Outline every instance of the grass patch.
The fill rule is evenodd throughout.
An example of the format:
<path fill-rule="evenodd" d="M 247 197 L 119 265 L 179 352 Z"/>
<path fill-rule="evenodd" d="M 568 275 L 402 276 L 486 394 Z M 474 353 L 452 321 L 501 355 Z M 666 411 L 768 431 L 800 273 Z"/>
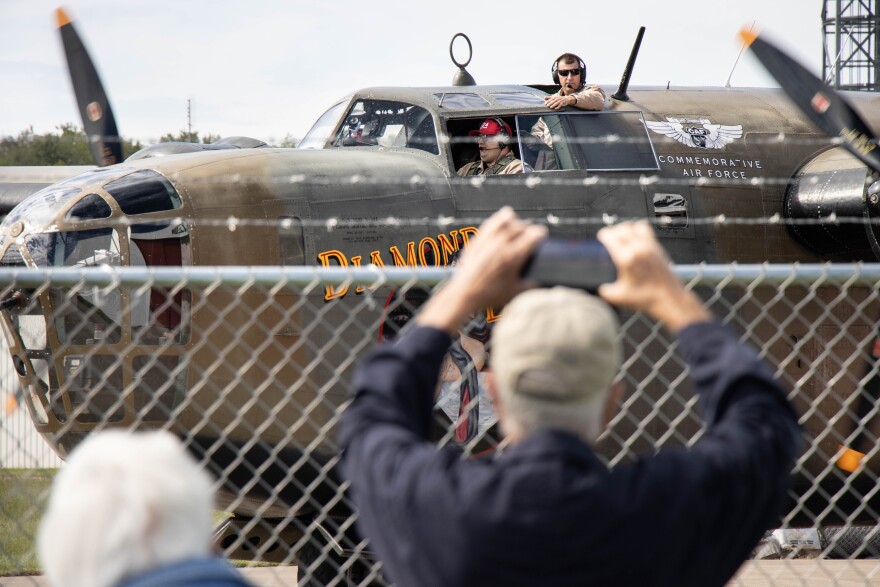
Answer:
<path fill-rule="evenodd" d="M 0 576 L 36 575 L 42 573 L 36 554 L 36 539 L 39 523 L 46 505 L 56 469 L 0 469 Z M 215 510 L 214 522 L 218 525 L 232 514 Z M 257 564 L 246 561 L 231 561 L 237 566 L 275 566 L 270 563 Z"/>
<path fill-rule="evenodd" d="M 38 525 L 47 500 L 56 469 L 0 469 L 0 576 L 38 574 L 39 568 L 35 550 Z"/>

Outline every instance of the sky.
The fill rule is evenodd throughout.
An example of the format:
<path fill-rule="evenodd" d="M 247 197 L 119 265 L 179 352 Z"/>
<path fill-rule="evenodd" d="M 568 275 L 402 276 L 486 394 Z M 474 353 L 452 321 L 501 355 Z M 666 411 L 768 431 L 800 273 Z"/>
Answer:
<path fill-rule="evenodd" d="M 449 0 L 441 2 L 374 0 L 333 0 L 321 3 L 284 0 L 69 0 L 64 4 L 95 62 L 112 104 L 121 136 L 153 144 L 164 134 L 187 128 L 187 100 L 191 102 L 192 130 L 205 134 L 249 136 L 274 143 L 289 135 L 300 138 L 334 101 L 360 88 L 375 86 L 448 86 L 457 70 L 449 58 L 449 42 L 458 31 L 470 36 L 474 52 L 468 70 L 480 84 L 550 83 L 550 65 L 559 54 L 573 51 L 586 61 L 589 82 L 617 88 L 640 25 L 647 28 L 630 86 L 723 86 L 741 49 L 737 31 L 752 26 L 776 42 L 817 75 L 822 74 L 822 0 L 638 0 L 545 4 L 535 0 L 496 2 Z M 49 132 L 65 122 L 80 125 L 54 17 L 57 0 L 0 0 L 0 136 L 14 136 L 31 125 L 37 133 Z M 732 87 L 776 86 L 754 57 L 745 52 L 732 75 Z"/>

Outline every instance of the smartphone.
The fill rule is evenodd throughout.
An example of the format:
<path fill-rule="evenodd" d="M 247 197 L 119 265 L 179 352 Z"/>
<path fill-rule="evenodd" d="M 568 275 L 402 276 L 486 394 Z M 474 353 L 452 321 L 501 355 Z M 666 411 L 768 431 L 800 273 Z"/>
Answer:
<path fill-rule="evenodd" d="M 615 281 L 617 277 L 616 269 L 612 260 L 605 247 L 596 239 L 580 240 L 572 240 L 548 238 L 541 242 L 524 267 L 522 276 L 536 281 L 542 286 L 548 287 L 558 285 L 583 289 L 594 294 L 601 284 Z"/>

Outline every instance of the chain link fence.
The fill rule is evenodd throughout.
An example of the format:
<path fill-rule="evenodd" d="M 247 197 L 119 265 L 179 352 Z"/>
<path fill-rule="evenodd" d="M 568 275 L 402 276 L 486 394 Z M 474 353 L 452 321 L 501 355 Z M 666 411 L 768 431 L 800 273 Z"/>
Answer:
<path fill-rule="evenodd" d="M 3 339 L 0 399 L 5 401 L 0 424 L 0 535 L 0 574 L 20 575 L 39 571 L 32 548 L 37 524 L 58 459 L 45 451 L 48 443 L 63 457 L 89 432 L 108 427 L 172 430 L 216 478 L 219 514 L 216 542 L 230 558 L 298 566 L 299 585 L 383 584 L 380 564 L 371 557 L 369 544 L 356 534 L 354 513 L 339 468 L 338 423 L 349 397 L 351 375 L 359 357 L 378 340 L 393 340 L 447 273 L 445 269 L 406 269 L 277 267 L 103 268 L 42 270 L 0 269 Z M 756 547 L 755 558 L 777 558 L 792 566 L 804 558 L 847 559 L 867 584 L 878 577 L 858 559 L 880 558 L 880 459 L 877 451 L 880 337 L 880 266 L 848 265 L 785 265 L 677 266 L 677 275 L 704 299 L 715 315 L 761 351 L 789 391 L 808 439 L 796 466 L 788 507 L 780 526 Z M 619 378 L 626 390 L 623 406 L 597 444 L 601 457 L 611 466 L 664 446 L 693 444 L 703 433 L 689 379 L 673 338 L 644 315 L 621 312 L 625 362 Z M 490 404 L 480 400 L 478 425 L 468 429 L 460 425 L 459 402 L 462 385 L 480 383 L 496 314 L 489 310 L 462 332 L 462 353 L 448 358 L 439 384 L 434 434 L 438 443 L 459 443 L 470 456 L 493 450 L 499 438 Z"/>

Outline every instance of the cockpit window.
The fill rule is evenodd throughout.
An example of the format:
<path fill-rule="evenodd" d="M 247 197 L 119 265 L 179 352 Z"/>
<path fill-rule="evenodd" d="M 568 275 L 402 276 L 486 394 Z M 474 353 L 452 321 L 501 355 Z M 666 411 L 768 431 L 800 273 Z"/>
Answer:
<path fill-rule="evenodd" d="M 82 286 L 74 290 L 77 295 L 71 296 L 69 291 L 51 289 L 55 307 L 55 325 L 61 342 L 85 344 L 92 338 L 98 338 L 97 332 L 106 333 L 108 342 L 118 342 L 120 334 L 122 303 L 119 289 L 112 287 Z M 26 237 L 25 241 L 29 254 L 39 267 L 68 267 L 85 268 L 103 265 L 121 266 L 121 254 L 118 235 L 113 229 L 103 228 L 95 230 L 37 234 Z"/>
<path fill-rule="evenodd" d="M 300 149 L 322 149 L 330 138 L 331 134 L 336 127 L 343 112 L 343 109 L 348 102 L 348 98 L 336 104 L 326 111 L 315 123 L 306 135 L 296 147 Z"/>
<path fill-rule="evenodd" d="M 181 204 L 180 198 L 173 186 L 160 174 L 151 170 L 140 170 L 106 184 L 104 188 L 118 203 L 123 213 L 133 215 L 164 211 L 180 208 Z"/>
<path fill-rule="evenodd" d="M 121 332 L 130 326 L 133 338 L 144 344 L 186 343 L 189 339 L 190 309 L 191 301 L 189 291 L 155 286 L 151 288 L 112 286 L 79 286 L 68 289 L 53 289 L 52 297 L 58 335 L 61 342 L 76 344 L 97 344 L 98 339 L 105 342 L 118 342 Z M 25 240 L 28 253 L 37 267 L 61 267 L 82 269 L 130 266 L 135 267 L 178 266 L 182 264 L 182 241 L 187 235 L 170 226 L 152 233 L 137 233 L 133 230 L 121 238 L 119 232 L 111 228 L 27 235 Z M 129 241 L 128 251 L 121 245 L 124 241 Z"/>
<path fill-rule="evenodd" d="M 490 106 L 489 102 L 477 94 L 473 93 L 445 92 L 439 92 L 433 94 L 437 101 L 439 107 L 455 110 L 463 110 L 482 109 Z"/>
<path fill-rule="evenodd" d="M 640 112 L 582 112 L 524 116 L 517 116 L 516 121 L 520 150 L 524 160 L 536 171 L 565 170 L 576 169 L 594 171 L 657 170 L 659 165 L 642 116 Z"/>
<path fill-rule="evenodd" d="M 118 266 L 121 255 L 118 237 L 111 227 L 92 230 L 33 234 L 25 238 L 26 247 L 31 258 L 37 267 L 86 267 L 100 265 Z"/>
<path fill-rule="evenodd" d="M 433 118 L 427 110 L 421 107 L 401 102 L 384 100 L 358 100 L 350 109 L 333 143 L 333 147 L 358 147 L 362 146 L 405 147 L 419 149 L 434 154 L 439 154 L 439 150 Z"/>
<path fill-rule="evenodd" d="M 545 103 L 541 96 L 525 92 L 501 92 L 490 94 L 493 99 L 501 104 L 508 106 L 541 106 Z"/>
<path fill-rule="evenodd" d="M 65 219 L 74 221 L 79 220 L 97 219 L 110 217 L 112 212 L 109 204 L 101 197 L 96 194 L 90 194 L 85 196 L 73 205 L 67 213 Z"/>

